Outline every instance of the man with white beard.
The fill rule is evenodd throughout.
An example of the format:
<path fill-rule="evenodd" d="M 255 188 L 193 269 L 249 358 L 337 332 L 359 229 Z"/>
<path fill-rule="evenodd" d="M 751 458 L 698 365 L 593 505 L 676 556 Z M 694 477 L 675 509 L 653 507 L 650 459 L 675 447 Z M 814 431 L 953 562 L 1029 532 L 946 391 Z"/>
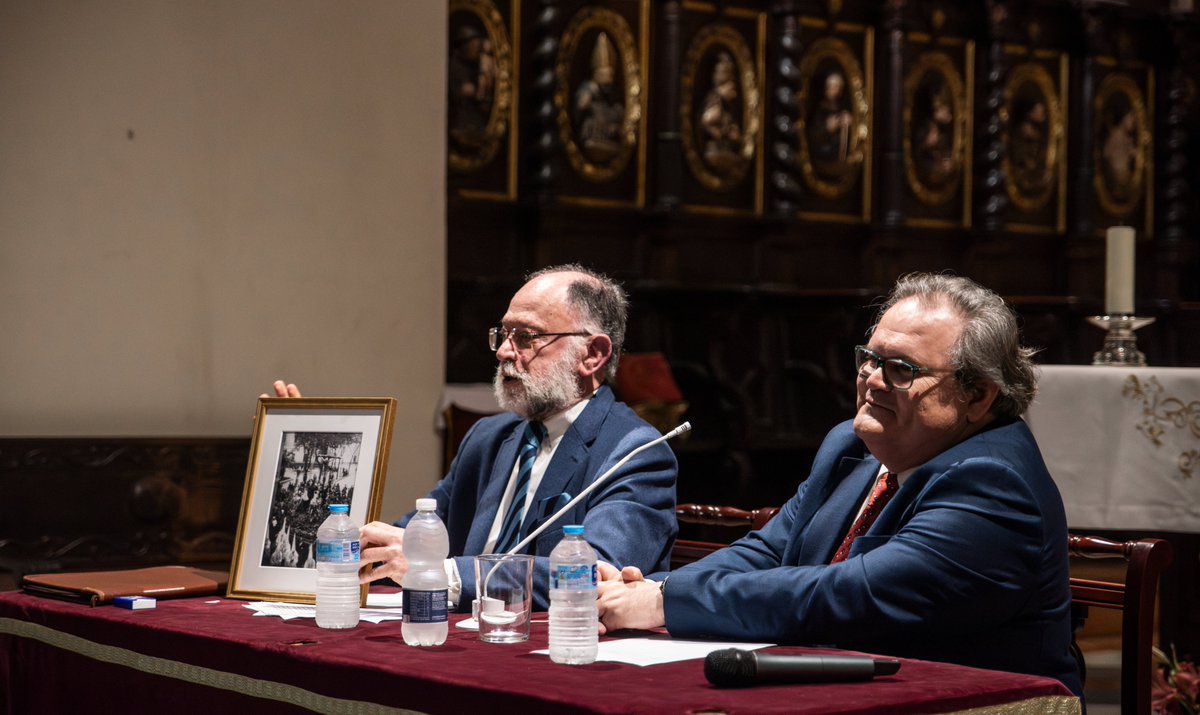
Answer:
<path fill-rule="evenodd" d="M 451 603 L 466 611 L 475 592 L 473 555 L 508 551 L 632 450 L 660 434 L 614 398 L 609 383 L 614 379 L 624 338 L 628 300 L 622 288 L 606 277 L 577 265 L 562 265 L 535 272 L 512 299 L 500 325 L 489 330 L 489 344 L 499 360 L 493 383 L 498 404 L 508 412 L 479 420 L 465 436 L 448 474 L 430 492 L 449 534 L 451 558 L 447 559 Z M 603 561 L 653 572 L 667 568 L 677 528 L 674 514 L 677 465 L 671 449 L 662 443 L 640 453 L 521 551 L 535 555 L 534 604 L 538 610 L 548 609 L 548 555 L 561 538 L 563 524 L 584 524 L 586 539 Z M 387 577 L 399 584 L 408 568 L 402 552 L 404 530 L 412 512 L 393 524 L 371 522 L 361 532 L 362 561 L 376 565 L 364 569 L 359 578 L 365 583 Z M 278 380 L 273 386 L 277 396 L 300 396 L 297 387 Z M 522 469 L 521 453 L 532 455 L 532 468 Z"/>

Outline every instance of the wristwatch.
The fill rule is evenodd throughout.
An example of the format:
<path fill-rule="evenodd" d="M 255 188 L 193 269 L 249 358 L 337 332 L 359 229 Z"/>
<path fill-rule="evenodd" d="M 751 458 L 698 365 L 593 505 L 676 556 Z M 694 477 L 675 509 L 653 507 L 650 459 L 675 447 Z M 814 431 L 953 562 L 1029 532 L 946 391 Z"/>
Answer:
<path fill-rule="evenodd" d="M 665 593 L 665 586 L 669 577 L 668 573 L 658 584 L 660 595 Z"/>

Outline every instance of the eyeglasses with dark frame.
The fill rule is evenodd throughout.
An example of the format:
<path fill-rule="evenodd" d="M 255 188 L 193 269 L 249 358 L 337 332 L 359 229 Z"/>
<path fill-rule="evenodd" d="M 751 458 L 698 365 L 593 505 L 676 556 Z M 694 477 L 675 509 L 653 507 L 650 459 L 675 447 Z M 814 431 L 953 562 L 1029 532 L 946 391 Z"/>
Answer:
<path fill-rule="evenodd" d="M 906 391 L 911 388 L 914 381 L 920 374 L 934 374 L 957 373 L 956 369 L 946 368 L 941 369 L 921 367 L 898 358 L 884 358 L 867 347 L 860 345 L 854 348 L 857 373 L 860 378 L 867 379 L 871 373 L 882 365 L 884 382 L 891 389 L 899 391 Z M 864 365 L 869 365 L 869 370 L 864 372 Z"/>
<path fill-rule="evenodd" d="M 496 326 L 489 329 L 488 333 L 489 347 L 495 353 L 506 340 L 512 339 L 514 345 L 520 352 L 532 348 L 535 340 L 546 338 L 573 336 L 584 337 L 591 337 L 593 333 L 577 331 L 573 332 L 556 332 L 538 333 L 528 329 L 508 328 L 501 326 Z"/>

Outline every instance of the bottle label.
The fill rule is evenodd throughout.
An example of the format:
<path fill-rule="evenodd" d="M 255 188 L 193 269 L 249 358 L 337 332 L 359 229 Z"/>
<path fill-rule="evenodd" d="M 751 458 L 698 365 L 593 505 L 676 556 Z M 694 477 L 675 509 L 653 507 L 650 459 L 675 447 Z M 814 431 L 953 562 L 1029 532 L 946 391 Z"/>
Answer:
<path fill-rule="evenodd" d="M 402 606 L 403 622 L 423 624 L 428 623 L 442 623 L 448 621 L 447 610 L 447 590 L 422 591 L 406 589 L 402 592 Z"/>
<path fill-rule="evenodd" d="M 597 580 L 596 564 L 572 565 L 566 565 L 560 564 L 552 574 L 552 588 L 559 590 L 591 590 L 596 588 Z"/>
<path fill-rule="evenodd" d="M 332 563 L 356 563 L 360 561 L 360 540 L 354 540 L 319 540 L 316 545 L 316 561 Z"/>

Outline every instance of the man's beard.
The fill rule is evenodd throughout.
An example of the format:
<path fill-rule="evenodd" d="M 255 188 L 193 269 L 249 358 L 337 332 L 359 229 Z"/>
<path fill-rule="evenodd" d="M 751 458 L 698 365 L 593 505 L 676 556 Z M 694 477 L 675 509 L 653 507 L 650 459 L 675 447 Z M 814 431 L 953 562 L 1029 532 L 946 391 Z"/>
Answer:
<path fill-rule="evenodd" d="M 559 358 L 548 366 L 545 372 L 539 375 L 517 371 L 513 362 L 505 361 L 498 364 L 493 383 L 494 395 L 501 408 L 515 413 L 528 420 L 542 420 L 575 404 L 583 395 L 575 368 L 579 358 L 576 350 L 564 350 Z M 515 378 L 518 383 L 505 383 L 505 378 Z"/>

